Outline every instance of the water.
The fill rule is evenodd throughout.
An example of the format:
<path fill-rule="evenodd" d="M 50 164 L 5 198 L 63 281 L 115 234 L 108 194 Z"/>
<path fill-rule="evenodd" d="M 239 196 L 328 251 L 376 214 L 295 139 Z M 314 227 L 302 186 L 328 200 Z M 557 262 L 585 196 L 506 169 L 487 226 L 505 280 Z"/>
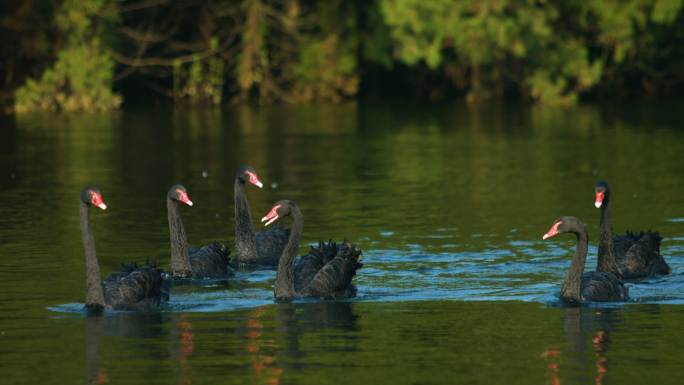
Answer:
<path fill-rule="evenodd" d="M 0 366 L 4 383 L 194 383 L 313 383 L 517 383 L 682 383 L 684 340 L 679 330 L 684 318 L 684 135 L 676 112 L 680 105 L 624 105 L 562 109 L 450 105 L 351 104 L 259 108 L 235 107 L 219 111 L 171 110 L 125 111 L 108 115 L 38 115 L 0 120 Z M 333 303 L 273 303 L 271 270 L 244 271 L 230 281 L 175 287 L 168 308 L 156 314 L 107 313 L 104 317 L 88 318 L 81 313 L 85 271 L 78 219 L 78 193 L 86 183 L 99 186 L 110 209 L 91 215 L 103 275 L 113 271 L 123 262 L 153 258 L 168 265 L 168 235 L 164 196 L 171 183 L 183 182 L 196 206 L 181 210 L 191 244 L 233 240 L 232 181 L 240 163 L 254 165 L 266 188 L 247 188 L 254 218 L 264 215 L 277 199 L 296 199 L 305 217 L 303 242 L 347 238 L 364 249 L 364 266 L 355 279 L 359 295 L 352 301 Z M 599 212 L 593 206 L 593 183 L 602 178 L 612 183 L 615 230 L 654 228 L 664 235 L 662 250 L 674 274 L 629 285 L 631 299 L 628 303 L 567 308 L 556 297 L 575 243 L 570 235 L 543 242 L 541 236 L 559 215 L 576 215 L 589 226 L 591 256 L 595 255 Z M 586 267 L 594 268 L 596 260 L 590 256 Z"/>

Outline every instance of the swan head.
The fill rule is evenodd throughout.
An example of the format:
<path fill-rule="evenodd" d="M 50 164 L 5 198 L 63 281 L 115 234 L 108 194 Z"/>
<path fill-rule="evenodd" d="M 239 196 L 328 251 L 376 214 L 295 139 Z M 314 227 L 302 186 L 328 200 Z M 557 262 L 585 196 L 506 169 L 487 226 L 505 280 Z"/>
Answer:
<path fill-rule="evenodd" d="M 578 233 L 582 231 L 586 231 L 585 226 L 580 220 L 575 217 L 567 216 L 557 218 L 547 232 L 543 235 L 542 239 L 545 240 L 549 238 L 553 237 L 559 234 L 571 232 Z"/>
<path fill-rule="evenodd" d="M 606 181 L 598 181 L 595 186 L 595 207 L 600 208 L 603 206 L 604 202 L 608 200 L 609 196 L 609 187 Z"/>
<path fill-rule="evenodd" d="M 263 188 L 263 184 L 259 179 L 257 175 L 256 170 L 251 166 L 247 165 L 243 165 L 239 168 L 236 178 L 243 184 L 248 182 L 260 188 Z"/>
<path fill-rule="evenodd" d="M 193 206 L 193 202 L 190 199 L 186 189 L 183 185 L 179 184 L 175 184 L 168 190 L 167 197 L 172 200 L 183 203 L 189 206 Z"/>
<path fill-rule="evenodd" d="M 82 190 L 80 198 L 82 202 L 87 205 L 97 207 L 103 210 L 106 210 L 107 206 L 104 201 L 101 193 L 99 189 L 95 187 L 86 187 Z"/>
<path fill-rule="evenodd" d="M 293 208 L 296 204 L 292 201 L 287 200 L 283 200 L 276 203 L 266 215 L 262 217 L 261 222 L 264 223 L 264 226 L 267 226 L 279 219 L 290 215 L 292 206 Z"/>

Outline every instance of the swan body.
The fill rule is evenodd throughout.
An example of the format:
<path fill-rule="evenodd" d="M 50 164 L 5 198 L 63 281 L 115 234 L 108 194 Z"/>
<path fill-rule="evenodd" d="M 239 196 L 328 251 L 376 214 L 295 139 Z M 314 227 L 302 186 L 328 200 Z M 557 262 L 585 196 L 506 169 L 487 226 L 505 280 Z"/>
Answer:
<path fill-rule="evenodd" d="M 120 271 L 109 275 L 102 283 L 104 294 L 105 303 L 107 307 L 118 310 L 125 310 L 148 311 L 156 309 L 165 302 L 168 301 L 168 288 L 166 283 L 162 278 L 161 270 L 154 265 L 148 263 L 139 267 L 135 264 L 122 266 Z"/>
<path fill-rule="evenodd" d="M 356 287 L 350 283 L 358 268 L 362 267 L 360 260 L 362 251 L 346 242 L 338 244 L 331 240 L 326 243 L 320 241 L 317 247 L 312 246 L 309 252 L 298 259 L 295 265 L 295 279 L 294 283 L 295 291 L 306 297 L 313 297 L 337 299 L 350 298 L 356 296 Z"/>
<path fill-rule="evenodd" d="M 296 260 L 303 224 L 303 217 L 299 208 L 292 200 L 278 201 L 268 214 L 261 219 L 267 226 L 282 217 L 291 216 L 293 223 L 288 241 L 279 260 L 274 293 L 276 299 L 285 300 L 300 297 L 310 297 L 326 299 L 337 299 L 350 298 L 356 296 L 356 288 L 351 282 L 358 269 L 362 267 L 361 261 L 362 251 L 346 242 L 338 244 L 331 241 L 326 243 L 320 242 L 317 247 L 312 247 L 309 253 Z"/>
<path fill-rule="evenodd" d="M 86 187 L 81 193 L 80 216 L 81 230 L 86 258 L 86 309 L 96 312 L 100 312 L 104 309 L 146 311 L 156 309 L 168 300 L 168 286 L 162 278 L 161 271 L 149 263 L 139 267 L 135 264 L 122 266 L 120 271 L 112 274 L 102 281 L 92 232 L 89 219 L 89 209 L 92 205 L 105 211 L 107 207 L 99 190 L 93 187 Z"/>
<path fill-rule="evenodd" d="M 189 206 L 193 205 L 184 186 L 178 184 L 171 187 L 167 194 L 167 209 L 170 235 L 171 251 L 171 278 L 227 278 L 234 274 L 229 265 L 229 252 L 225 246 L 217 241 L 199 248 L 188 247 L 187 240 L 178 205 L 182 203 Z"/>
<path fill-rule="evenodd" d="M 577 238 L 577 249 L 561 289 L 561 299 L 570 302 L 585 302 L 596 301 L 600 302 L 619 301 L 624 301 L 628 299 L 628 290 L 623 284 L 620 277 L 610 272 L 583 272 L 588 249 L 588 235 L 584 224 L 574 217 L 562 217 L 557 219 L 542 239 L 547 239 L 562 233 L 574 233 Z"/>
<path fill-rule="evenodd" d="M 623 235 L 617 235 L 613 237 L 613 249 L 616 256 L 618 267 L 621 275 L 626 279 L 635 279 L 648 277 L 656 275 L 666 275 L 671 273 L 671 269 L 660 253 L 660 244 L 662 237 L 656 232 L 647 231 L 645 232 L 634 232 L 628 231 Z"/>
<path fill-rule="evenodd" d="M 217 242 L 213 242 L 204 246 L 197 248 L 190 247 L 188 251 L 188 256 L 192 273 L 192 278 L 225 278 L 233 276 L 234 272 L 230 266 L 230 253 L 224 244 Z"/>
<path fill-rule="evenodd" d="M 660 243 L 662 239 L 659 233 L 650 231 L 642 232 L 628 232 L 623 235 L 613 235 L 610 202 L 611 194 L 607 182 L 601 181 L 595 185 L 595 207 L 601 208 L 600 230 L 597 271 L 602 271 L 614 273 L 625 279 L 638 279 L 656 275 L 665 275 L 672 271 L 660 253 Z"/>
<path fill-rule="evenodd" d="M 251 166 L 243 166 L 238 170 L 234 183 L 235 217 L 235 249 L 236 257 L 232 264 L 239 265 L 277 266 L 279 258 L 289 239 L 290 231 L 278 225 L 255 234 L 252 225 L 252 219 L 245 191 L 245 184 L 249 183 L 260 188 L 264 186 Z"/>
<path fill-rule="evenodd" d="M 581 292 L 580 301 L 611 302 L 620 301 L 624 301 L 628 299 L 628 290 L 617 276 L 613 274 L 604 272 L 583 272 L 581 280 Z"/>

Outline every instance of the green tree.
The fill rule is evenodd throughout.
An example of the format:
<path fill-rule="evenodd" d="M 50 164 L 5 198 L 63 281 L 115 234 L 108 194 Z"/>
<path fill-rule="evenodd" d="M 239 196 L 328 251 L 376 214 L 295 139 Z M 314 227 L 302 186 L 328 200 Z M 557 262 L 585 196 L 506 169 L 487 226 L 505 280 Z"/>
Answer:
<path fill-rule="evenodd" d="M 398 60 L 413 67 L 423 61 L 431 71 L 440 71 L 450 76 L 456 84 L 464 77 L 470 100 L 500 96 L 506 84 L 513 84 L 523 97 L 548 103 L 573 103 L 580 93 L 590 90 L 600 82 L 607 66 L 617 66 L 636 53 L 636 43 L 643 35 L 645 26 L 650 24 L 667 25 L 675 21 L 682 5 L 682 0 L 638 0 L 627 2 L 476 0 L 455 1 L 447 0 L 424 1 L 416 0 L 382 0 L 380 6 L 385 21 L 390 28 Z"/>
<path fill-rule="evenodd" d="M 101 29 L 94 21 L 96 15 L 104 6 L 105 0 L 66 0 L 59 8 L 55 16 L 55 23 L 67 42 L 58 52 L 56 62 L 41 75 L 39 79 L 29 79 L 15 93 L 15 112 L 20 113 L 38 110 L 92 111 L 117 108 L 121 102 L 121 97 L 112 91 L 114 71 L 114 63 L 104 49 L 101 37 Z"/>
<path fill-rule="evenodd" d="M 218 39 L 212 38 L 209 43 L 210 49 L 206 58 L 200 58 L 198 54 L 194 55 L 193 60 L 189 63 L 184 64 L 179 61 L 174 62 L 173 73 L 174 87 L 173 92 L 174 98 L 178 101 L 186 101 L 192 104 L 204 104 L 217 105 L 221 103 L 223 94 L 223 88 L 225 76 L 225 61 L 215 53 L 218 47 Z"/>
<path fill-rule="evenodd" d="M 32 6 L 0 6 L 17 17 L 0 17 L 0 27 L 22 37 L 21 43 L 0 51 L 0 69 L 5 70 L 5 87 L 14 87 L 36 71 L 35 64 L 48 59 L 53 62 L 39 76 L 27 79 L 14 95 L 16 112 L 36 110 L 104 110 L 116 108 L 123 99 L 111 90 L 114 84 L 125 93 L 153 90 L 180 103 L 217 105 L 227 100 L 264 103 L 278 102 L 301 103 L 319 100 L 339 101 L 357 96 L 363 79 L 370 89 L 397 89 L 406 84 L 402 91 L 437 97 L 444 95 L 464 96 L 470 101 L 509 97 L 546 104 L 572 104 L 582 96 L 655 93 L 680 89 L 684 81 L 684 0 L 579 1 L 575 0 L 383 0 L 374 1 L 226 0 L 147 1 L 143 0 L 61 0 L 49 6 L 34 7 L 41 17 L 26 17 Z M 36 27 L 25 35 L 20 20 L 53 20 L 57 30 Z"/>

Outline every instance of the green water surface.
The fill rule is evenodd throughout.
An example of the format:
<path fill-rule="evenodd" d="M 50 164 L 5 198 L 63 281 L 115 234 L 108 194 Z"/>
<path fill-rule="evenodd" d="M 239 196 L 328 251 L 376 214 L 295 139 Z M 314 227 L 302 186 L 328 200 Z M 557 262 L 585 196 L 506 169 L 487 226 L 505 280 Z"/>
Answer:
<path fill-rule="evenodd" d="M 684 140 L 678 103 L 641 103 L 561 109 L 488 106 L 350 103 L 341 105 L 234 107 L 218 110 L 128 110 L 106 115 L 36 115 L 0 119 L 0 371 L 2 384 L 44 383 L 181 384 L 626 384 L 682 384 L 684 378 Z M 108 313 L 101 317 L 87 317 L 80 312 L 85 293 L 85 271 L 78 219 L 79 192 L 86 183 L 99 186 L 109 209 L 91 213 L 102 274 L 110 274 L 122 263 L 153 258 L 166 268 L 169 254 L 165 193 L 174 182 L 184 183 L 195 205 L 181 210 L 191 244 L 220 240 L 233 248 L 233 177 L 243 162 L 255 166 L 265 188 L 247 187 L 253 219 L 262 217 L 278 199 L 297 200 L 305 220 L 302 249 L 319 240 L 348 238 L 364 249 L 364 265 L 355 279 L 359 297 L 348 302 L 324 303 L 309 302 L 275 303 L 272 296 L 273 270 L 243 271 L 232 280 L 175 287 L 168 307 L 150 314 Z M 615 231 L 657 229 L 665 237 L 661 248 L 674 274 L 629 284 L 630 302 L 604 306 L 565 307 L 556 299 L 575 241 L 569 236 L 543 242 L 541 238 L 557 216 L 575 215 L 588 225 L 591 247 L 586 269 L 594 269 L 599 212 L 593 206 L 593 184 L 600 178 L 611 182 Z"/>

